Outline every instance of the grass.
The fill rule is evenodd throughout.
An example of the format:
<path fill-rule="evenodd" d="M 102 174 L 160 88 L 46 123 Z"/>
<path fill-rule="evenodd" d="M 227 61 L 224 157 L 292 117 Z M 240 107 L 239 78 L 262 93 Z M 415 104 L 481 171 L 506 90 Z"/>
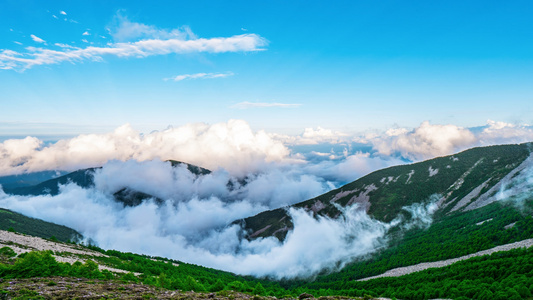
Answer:
<path fill-rule="evenodd" d="M 25 216 L 21 214 L 0 208 L 0 229 L 45 238 L 49 239 L 53 238 L 63 242 L 81 240 L 82 236 L 74 230 L 65 226 L 59 225 L 41 220 Z"/>

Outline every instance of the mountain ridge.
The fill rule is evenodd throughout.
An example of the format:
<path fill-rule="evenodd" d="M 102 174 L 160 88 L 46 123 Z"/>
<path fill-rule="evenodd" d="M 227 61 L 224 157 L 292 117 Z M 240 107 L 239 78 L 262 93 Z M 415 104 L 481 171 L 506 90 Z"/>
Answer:
<path fill-rule="evenodd" d="M 403 208 L 414 203 L 428 202 L 432 195 L 439 195 L 437 216 L 468 208 L 472 209 L 476 200 L 482 197 L 484 205 L 491 203 L 498 188 L 500 188 L 504 179 L 515 176 L 524 170 L 525 164 L 531 167 L 531 154 L 532 142 L 513 145 L 501 145 L 472 148 L 459 153 L 415 163 L 385 168 L 373 172 L 341 187 L 314 198 L 289 206 L 302 209 L 317 215 L 335 218 L 341 213 L 336 206 L 346 207 L 356 203 L 370 215 L 380 221 L 389 222 L 401 214 L 406 214 Z M 273 236 L 282 241 L 293 226 L 286 207 L 262 212 L 256 215 L 237 221 L 248 233 L 248 239 Z"/>

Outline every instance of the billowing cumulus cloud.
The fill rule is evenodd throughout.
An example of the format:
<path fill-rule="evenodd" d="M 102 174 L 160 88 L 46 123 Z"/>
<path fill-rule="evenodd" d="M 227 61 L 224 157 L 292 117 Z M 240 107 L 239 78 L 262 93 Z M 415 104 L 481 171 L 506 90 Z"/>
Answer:
<path fill-rule="evenodd" d="M 433 125 L 426 121 L 412 131 L 404 131 L 398 130 L 386 132 L 390 135 L 375 139 L 372 142 L 376 150 L 380 153 L 386 155 L 391 155 L 398 151 L 404 157 L 414 160 L 426 159 L 428 158 L 450 154 L 457 150 L 473 145 L 476 141 L 476 137 L 470 130 L 453 125 Z"/>
<path fill-rule="evenodd" d="M 282 141 L 287 144 L 292 145 L 308 145 L 327 144 L 333 144 L 344 143 L 348 141 L 353 138 L 349 135 L 345 133 L 338 131 L 328 129 L 318 126 L 316 129 L 311 127 L 305 128 L 303 133 L 299 135 L 294 136 L 278 134 L 270 134 L 275 138 Z"/>
<path fill-rule="evenodd" d="M 203 123 L 191 124 L 148 134 L 141 134 L 128 125 L 121 126 L 111 133 L 105 134 L 93 134 L 81 135 L 71 139 L 61 140 L 49 146 L 43 146 L 42 142 L 35 138 L 29 137 L 23 140 L 7 140 L 0 144 L 0 175 L 6 175 L 47 170 L 64 170 L 71 171 L 83 168 L 99 166 L 110 160 L 124 160 L 134 159 L 140 161 L 150 160 L 156 158 L 163 160 L 172 159 L 190 163 L 210 169 L 223 168 L 233 174 L 243 175 L 247 173 L 266 168 L 270 163 L 277 162 L 290 161 L 289 150 L 279 141 L 274 140 L 264 131 L 253 132 L 247 122 L 236 120 L 231 120 L 226 123 L 208 125 Z"/>
<path fill-rule="evenodd" d="M 295 226 L 283 243 L 273 238 L 246 240 L 242 228 L 233 222 L 268 209 L 283 207 L 312 198 L 375 170 L 409 161 L 450 153 L 466 147 L 506 141 L 522 142 L 530 138 L 532 129 L 528 126 L 489 121 L 487 125 L 476 130 L 450 125 L 435 125 L 425 122 L 413 130 L 398 128 L 367 137 L 365 151 L 349 143 L 350 136 L 319 128 L 306 131 L 293 139 L 254 130 L 244 121 L 232 120 L 225 123 L 213 124 L 191 124 L 143 135 L 126 125 L 106 134 L 83 135 L 48 145 L 33 137 L 7 140 L 0 144 L 0 170 L 5 174 L 54 169 L 72 170 L 85 167 L 104 166 L 95 171 L 95 187 L 85 189 L 73 184 L 62 186 L 59 195 L 30 197 L 7 195 L 0 190 L 0 206 L 28 215 L 72 227 L 105 248 L 163 256 L 243 274 L 287 278 L 311 276 L 324 269 L 335 269 L 386 244 L 388 229 L 395 225 L 406 229 L 415 226 L 429 226 L 435 207 L 434 200 L 404 208 L 404 213 L 412 217 L 400 216 L 390 223 L 383 223 L 371 218 L 355 206 L 346 208 L 338 218 L 314 218 L 303 211 L 290 209 L 289 213 Z M 146 200 L 137 206 L 125 206 L 114 199 L 113 194 L 126 188 L 152 195 L 157 199 Z M 210 168 L 212 173 L 200 176 L 193 174 L 184 166 L 172 167 L 166 159 L 174 159 Z M 337 134 L 341 142 L 311 145 L 325 147 L 320 151 L 296 152 L 309 146 L 295 143 L 299 138 L 336 141 Z M 520 179 L 522 183 L 531 185 L 530 177 Z"/>
<path fill-rule="evenodd" d="M 465 128 L 450 124 L 446 125 L 435 125 L 425 121 L 418 127 L 412 130 L 408 130 L 404 128 L 396 128 L 388 130 L 385 134 L 370 136 L 363 140 L 368 143 L 372 144 L 375 150 L 383 155 L 392 156 L 398 155 L 411 161 L 415 161 L 432 158 L 438 156 L 449 155 L 472 147 L 511 143 L 521 143 L 533 141 L 533 127 L 525 125 L 515 125 L 503 122 L 497 122 L 489 120 L 486 125 L 479 128 L 473 129 Z"/>
<path fill-rule="evenodd" d="M 521 143 L 529 141 L 533 141 L 533 127 L 525 125 L 519 125 L 496 121 L 488 120 L 487 124 L 479 135 L 479 139 L 481 144 L 514 143 Z"/>

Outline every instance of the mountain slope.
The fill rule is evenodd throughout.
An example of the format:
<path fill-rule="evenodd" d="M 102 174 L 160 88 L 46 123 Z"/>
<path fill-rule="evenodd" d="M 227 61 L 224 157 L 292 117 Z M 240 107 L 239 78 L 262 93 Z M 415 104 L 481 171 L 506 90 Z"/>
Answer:
<path fill-rule="evenodd" d="M 39 171 L 41 172 L 36 172 L 25 174 L 2 176 L 0 178 L 0 185 L 5 189 L 10 189 L 14 188 L 32 186 L 38 184 L 47 180 L 55 178 L 59 176 L 67 174 L 69 172 L 55 171 Z"/>
<path fill-rule="evenodd" d="M 0 230 L 5 230 L 12 229 L 17 232 L 34 236 L 45 238 L 50 238 L 54 237 L 58 240 L 63 242 L 72 241 L 77 241 L 82 239 L 82 235 L 76 231 L 68 227 L 48 222 L 38 219 L 27 217 L 21 214 L 5 209 L 0 208 Z"/>
<path fill-rule="evenodd" d="M 533 164 L 530 154 L 532 143 L 516 145 L 504 145 L 474 148 L 460 153 L 412 164 L 392 167 L 376 171 L 342 187 L 312 199 L 293 205 L 296 208 L 303 208 L 316 214 L 334 218 L 341 213 L 336 205 L 345 207 L 356 203 L 370 215 L 381 221 L 390 222 L 400 214 L 409 214 L 401 208 L 414 204 L 428 202 L 433 195 L 438 195 L 438 216 L 453 212 L 478 208 L 494 201 L 497 193 L 505 183 Z M 285 208 L 262 212 L 255 216 L 244 219 L 240 222 L 249 233 L 248 238 L 275 236 L 282 241 L 293 225 Z"/>
<path fill-rule="evenodd" d="M 5 188 L 4 192 L 8 194 L 28 196 L 33 196 L 49 194 L 52 195 L 57 195 L 59 192 L 59 185 L 64 185 L 71 182 L 76 184 L 82 187 L 89 187 L 94 184 L 93 179 L 93 174 L 97 168 L 90 168 L 75 171 L 59 177 L 45 181 L 35 185 L 26 187 L 10 188 Z"/>
<path fill-rule="evenodd" d="M 5 193 L 14 195 L 31 196 L 44 195 L 48 194 L 53 196 L 59 194 L 59 185 L 64 185 L 69 183 L 73 183 L 81 187 L 86 188 L 94 186 L 94 173 L 100 168 L 89 168 L 87 169 L 78 170 L 59 177 L 44 181 L 35 185 L 12 188 L 4 188 Z M 127 188 L 123 188 L 113 194 L 116 200 L 123 203 L 128 206 L 134 206 L 138 205 L 143 201 L 150 198 L 154 198 L 153 196 L 145 193 Z M 183 165 L 193 174 L 198 176 L 210 174 L 212 172 L 201 167 L 173 160 L 168 160 L 174 168 Z"/>

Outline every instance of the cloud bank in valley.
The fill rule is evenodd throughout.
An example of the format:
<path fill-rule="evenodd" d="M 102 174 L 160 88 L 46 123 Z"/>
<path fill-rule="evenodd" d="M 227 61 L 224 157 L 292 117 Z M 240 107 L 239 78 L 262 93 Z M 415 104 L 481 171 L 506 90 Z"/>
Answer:
<path fill-rule="evenodd" d="M 183 165 L 173 168 L 170 163 L 161 161 L 127 162 L 113 161 L 95 171 L 95 187 L 85 189 L 71 183 L 60 187 L 60 194 L 31 197 L 7 195 L 0 191 L 0 206 L 34 217 L 65 225 L 75 229 L 104 248 L 162 256 L 243 274 L 279 278 L 309 277 L 325 269 L 337 269 L 356 257 L 370 253 L 385 245 L 387 229 L 398 224 L 398 219 L 389 224 L 374 220 L 356 206 L 341 209 L 344 213 L 337 218 L 314 217 L 303 210 L 289 209 L 289 213 L 294 223 L 294 230 L 289 232 L 285 241 L 281 242 L 272 237 L 250 241 L 242 238 L 244 233 L 240 226 L 231 222 L 280 205 L 279 196 L 296 195 L 293 200 L 315 196 L 323 192 L 324 188 L 318 178 L 299 176 L 278 171 L 248 179 L 246 184 L 240 184 L 226 172 L 220 171 L 205 175 L 194 175 Z M 136 206 L 126 206 L 114 200 L 113 193 L 125 187 L 152 194 L 164 201 L 147 200 Z M 432 213 L 421 208 L 409 210 L 414 214 L 424 215 L 418 219 L 426 223 Z"/>
<path fill-rule="evenodd" d="M 370 253 L 386 244 L 386 231 L 392 226 L 428 226 L 435 207 L 431 203 L 405 208 L 413 220 L 397 219 L 389 224 L 374 220 L 355 207 L 347 208 L 338 219 L 314 218 L 299 210 L 289 210 L 295 226 L 283 243 L 273 238 L 244 240 L 241 227 L 231 222 L 266 210 L 285 206 L 314 197 L 377 169 L 409 161 L 447 154 L 472 146 L 506 142 L 523 142 L 533 138 L 533 130 L 529 127 L 490 121 L 487 125 L 476 130 L 450 125 L 433 125 L 427 122 L 412 130 L 399 128 L 365 139 L 321 128 L 306 130 L 301 136 L 289 137 L 254 130 L 245 121 L 233 120 L 213 125 L 191 124 L 142 135 L 127 124 L 110 133 L 82 135 L 47 145 L 33 137 L 7 140 L 0 144 L 0 170 L 3 175 L 42 170 L 71 170 L 104 165 L 95 172 L 95 187 L 86 189 L 70 184 L 63 186 L 59 195 L 30 197 L 14 196 L 0 192 L 0 206 L 28 215 L 72 227 L 95 241 L 102 247 L 169 257 L 238 273 L 281 278 L 310 276 L 324 269 L 335 269 L 356 257 Z M 124 188 L 151 194 L 161 200 L 148 200 L 133 208 L 114 201 L 113 194 Z M 166 159 L 174 159 L 213 169 L 211 174 L 200 176 L 193 174 L 184 166 L 172 168 Z M 330 152 L 293 150 L 306 145 L 332 147 Z M 352 147 L 355 141 L 366 146 L 367 151 Z"/>

